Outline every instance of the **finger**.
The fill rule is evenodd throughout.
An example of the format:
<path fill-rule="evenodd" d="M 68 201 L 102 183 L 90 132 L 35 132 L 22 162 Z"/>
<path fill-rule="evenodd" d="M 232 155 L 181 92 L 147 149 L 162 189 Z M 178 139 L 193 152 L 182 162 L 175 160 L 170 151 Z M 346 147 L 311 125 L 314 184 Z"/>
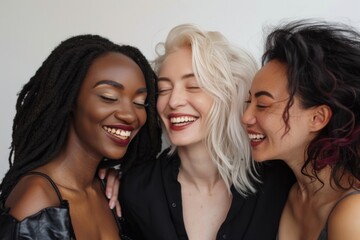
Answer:
<path fill-rule="evenodd" d="M 112 195 L 110 201 L 113 207 L 115 206 L 115 204 L 118 200 L 118 195 L 119 191 L 120 181 L 118 177 L 116 177 L 114 183 L 113 181 Z"/>
<path fill-rule="evenodd" d="M 112 196 L 115 197 L 113 198 L 117 200 L 119 195 L 120 179 L 120 177 L 116 177 L 113 185 L 112 194 L 113 192 Z"/>
<path fill-rule="evenodd" d="M 112 198 L 113 194 L 114 185 L 117 179 L 118 173 L 117 175 L 117 171 L 113 169 L 109 169 L 107 174 L 106 185 L 106 190 L 105 190 L 107 198 L 110 199 Z"/>
<path fill-rule="evenodd" d="M 120 216 L 121 218 L 121 207 L 120 203 L 118 199 L 119 195 L 121 181 L 120 183 L 121 176 L 120 178 L 121 173 L 120 175 L 119 173 L 119 177 L 116 179 L 113 190 L 113 196 L 116 196 L 116 203 L 115 201 L 116 212 L 119 218 Z"/>
<path fill-rule="evenodd" d="M 117 216 L 120 217 L 121 217 L 121 207 L 119 201 L 116 201 L 115 205 L 116 209 Z"/>
<path fill-rule="evenodd" d="M 121 217 L 121 211 L 120 204 L 118 200 L 118 196 L 120 183 L 120 177 L 117 177 L 114 182 L 112 192 L 113 193 L 109 203 L 110 208 L 113 209 L 115 206 L 116 208 L 116 212 L 119 217 Z"/>
<path fill-rule="evenodd" d="M 103 180 L 104 180 L 107 172 L 107 169 L 105 168 L 101 168 L 103 169 L 99 169 L 98 174 L 99 178 Z"/>

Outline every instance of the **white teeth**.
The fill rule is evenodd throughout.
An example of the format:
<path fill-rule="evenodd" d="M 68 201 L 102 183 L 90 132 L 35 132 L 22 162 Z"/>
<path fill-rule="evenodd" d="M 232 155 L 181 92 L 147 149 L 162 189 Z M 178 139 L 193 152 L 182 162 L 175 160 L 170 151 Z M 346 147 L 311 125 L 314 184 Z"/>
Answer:
<path fill-rule="evenodd" d="M 265 135 L 261 134 L 248 134 L 248 135 L 250 139 L 251 140 L 256 141 L 260 141 L 264 139 L 265 139 Z"/>
<path fill-rule="evenodd" d="M 176 117 L 170 118 L 170 122 L 174 124 L 184 123 L 191 122 L 195 121 L 197 119 L 194 117 L 188 116 L 184 116 L 182 117 Z"/>
<path fill-rule="evenodd" d="M 123 130 L 115 128 L 111 128 L 104 126 L 103 128 L 109 133 L 117 137 L 120 137 L 122 139 L 126 139 L 131 135 L 131 131 Z"/>

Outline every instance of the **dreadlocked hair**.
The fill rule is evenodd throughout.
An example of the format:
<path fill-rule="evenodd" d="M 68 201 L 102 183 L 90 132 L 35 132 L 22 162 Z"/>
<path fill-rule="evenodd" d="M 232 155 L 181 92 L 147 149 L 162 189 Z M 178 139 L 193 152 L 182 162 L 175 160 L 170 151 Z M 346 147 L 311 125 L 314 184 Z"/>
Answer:
<path fill-rule="evenodd" d="M 126 55 L 138 64 L 144 75 L 148 92 L 147 98 L 148 106 L 146 110 L 147 114 L 147 121 L 136 137 L 132 141 L 124 158 L 129 160 L 124 162 L 125 167 L 129 168 L 131 163 L 138 161 L 148 161 L 155 158 L 157 154 L 161 149 L 161 130 L 157 123 L 156 105 L 156 92 L 155 75 L 145 57 L 137 48 L 125 45 L 120 46 L 98 35 L 79 35 L 68 39 L 62 42 L 55 48 L 30 80 L 23 87 L 18 96 L 16 107 L 16 114 L 13 121 L 12 136 L 12 142 L 10 147 L 9 162 L 10 168 L 0 184 L 1 198 L 7 197 L 20 176 L 51 161 L 60 151 L 65 144 L 68 132 L 72 110 L 76 100 L 82 82 L 85 77 L 90 66 L 95 59 L 110 52 L 116 52 Z"/>

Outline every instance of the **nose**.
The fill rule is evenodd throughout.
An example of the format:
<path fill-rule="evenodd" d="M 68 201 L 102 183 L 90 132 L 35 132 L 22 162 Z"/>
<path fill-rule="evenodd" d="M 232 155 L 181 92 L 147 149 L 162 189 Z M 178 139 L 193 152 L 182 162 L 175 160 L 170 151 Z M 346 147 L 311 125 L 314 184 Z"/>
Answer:
<path fill-rule="evenodd" d="M 186 102 L 186 92 L 180 87 L 174 87 L 171 92 L 168 103 L 171 108 L 174 109 L 178 108 L 179 106 L 183 106 Z"/>
<path fill-rule="evenodd" d="M 132 102 L 127 100 L 128 101 L 120 101 L 122 102 L 118 104 L 114 115 L 117 119 L 126 123 L 129 124 L 130 124 L 137 120 L 135 119 L 137 118 L 136 115 L 133 103 Z"/>
<path fill-rule="evenodd" d="M 251 104 L 246 108 L 246 109 L 241 118 L 242 123 L 246 125 L 252 125 L 256 123 L 256 119 L 255 117 L 253 108 Z"/>

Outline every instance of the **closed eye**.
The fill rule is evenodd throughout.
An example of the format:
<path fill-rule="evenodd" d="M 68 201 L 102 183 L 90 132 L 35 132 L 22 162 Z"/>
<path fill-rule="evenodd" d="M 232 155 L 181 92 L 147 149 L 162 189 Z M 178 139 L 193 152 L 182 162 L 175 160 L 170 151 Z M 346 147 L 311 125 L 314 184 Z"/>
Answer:
<path fill-rule="evenodd" d="M 150 105 L 146 102 L 142 103 L 144 102 L 133 102 L 134 104 L 135 105 L 140 108 L 145 108 L 149 106 Z"/>
<path fill-rule="evenodd" d="M 170 88 L 168 89 L 159 89 L 158 91 L 158 95 L 164 95 L 169 93 L 173 90 Z"/>
<path fill-rule="evenodd" d="M 192 87 L 187 87 L 187 89 L 191 92 L 199 92 L 197 91 L 201 90 L 201 88 L 197 86 L 190 86 Z"/>
<path fill-rule="evenodd" d="M 257 108 L 263 109 L 268 108 L 268 106 L 260 105 L 256 105 Z"/>
<path fill-rule="evenodd" d="M 100 98 L 106 101 L 113 102 L 117 101 L 118 99 L 116 97 L 110 96 L 100 95 Z"/>
<path fill-rule="evenodd" d="M 256 107 L 262 109 L 268 108 L 269 106 L 257 104 Z M 248 105 L 251 104 L 251 100 L 246 100 L 245 103 L 246 104 Z"/>

